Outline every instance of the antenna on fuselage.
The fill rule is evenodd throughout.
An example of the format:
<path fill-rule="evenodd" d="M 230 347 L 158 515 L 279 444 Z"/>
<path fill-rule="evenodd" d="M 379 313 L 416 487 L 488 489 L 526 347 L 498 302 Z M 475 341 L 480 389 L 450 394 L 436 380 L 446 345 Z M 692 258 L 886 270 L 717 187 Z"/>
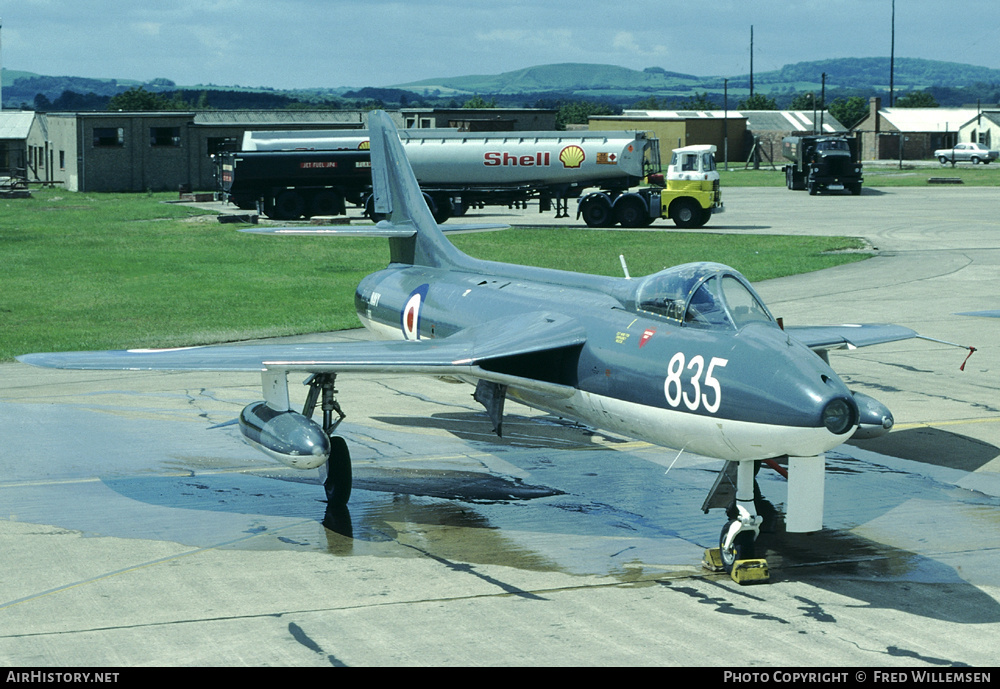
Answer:
<path fill-rule="evenodd" d="M 623 254 L 620 254 L 619 258 L 620 258 L 621 265 L 624 273 L 625 279 L 630 279 L 630 275 L 627 267 L 625 258 Z"/>

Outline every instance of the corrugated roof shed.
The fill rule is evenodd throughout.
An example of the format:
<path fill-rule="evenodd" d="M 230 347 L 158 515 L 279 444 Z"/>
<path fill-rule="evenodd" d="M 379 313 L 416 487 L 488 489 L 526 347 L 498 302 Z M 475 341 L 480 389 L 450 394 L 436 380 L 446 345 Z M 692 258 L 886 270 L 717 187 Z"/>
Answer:
<path fill-rule="evenodd" d="M 304 125 L 361 123 L 358 113 L 354 111 L 327 111 L 293 110 L 285 111 L 263 110 L 261 111 L 209 111 L 196 113 L 194 117 L 195 124 L 200 125 L 213 126 L 292 124 Z"/>
<path fill-rule="evenodd" d="M 19 112 L 4 112 L 0 113 L 0 139 L 7 140 L 27 140 L 35 116 L 34 112 Z"/>
<path fill-rule="evenodd" d="M 743 110 L 717 111 L 689 111 L 681 110 L 669 111 L 665 110 L 659 111 L 625 110 L 622 116 L 633 117 L 647 117 L 651 119 L 727 119 L 747 118 L 747 129 L 751 131 L 813 131 L 813 111 L 778 111 L 774 110 L 752 111 Z M 823 113 L 823 132 L 832 134 L 848 131 L 831 114 Z"/>
<path fill-rule="evenodd" d="M 748 122 L 747 126 L 750 131 L 781 131 L 810 132 L 815 131 L 814 117 L 817 121 L 821 115 L 812 111 L 794 111 L 786 110 L 780 111 L 768 110 L 750 111 L 742 110 L 740 114 L 747 117 Z M 847 131 L 839 121 L 828 112 L 823 112 L 822 117 L 822 132 L 828 134 L 843 133 Z"/>
<path fill-rule="evenodd" d="M 956 132 L 978 114 L 976 108 L 883 108 L 878 112 L 887 121 L 900 132 Z"/>

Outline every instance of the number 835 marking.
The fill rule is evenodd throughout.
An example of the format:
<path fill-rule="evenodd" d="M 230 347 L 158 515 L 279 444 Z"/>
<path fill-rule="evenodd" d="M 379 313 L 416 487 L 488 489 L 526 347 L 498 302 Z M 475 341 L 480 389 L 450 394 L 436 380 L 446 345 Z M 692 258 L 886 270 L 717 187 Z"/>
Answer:
<path fill-rule="evenodd" d="M 677 352 L 671 359 L 668 365 L 668 374 L 663 385 L 667 403 L 672 407 L 679 407 L 682 401 L 686 408 L 694 412 L 701 405 L 708 413 L 716 413 L 720 407 L 722 394 L 720 382 L 712 375 L 716 367 L 725 367 L 729 360 L 713 356 L 705 371 L 705 359 L 700 355 L 696 355 L 685 365 L 686 358 L 683 352 Z M 694 372 L 690 380 L 690 390 L 684 390 L 681 375 L 685 368 Z M 715 392 L 709 395 L 708 390 Z"/>

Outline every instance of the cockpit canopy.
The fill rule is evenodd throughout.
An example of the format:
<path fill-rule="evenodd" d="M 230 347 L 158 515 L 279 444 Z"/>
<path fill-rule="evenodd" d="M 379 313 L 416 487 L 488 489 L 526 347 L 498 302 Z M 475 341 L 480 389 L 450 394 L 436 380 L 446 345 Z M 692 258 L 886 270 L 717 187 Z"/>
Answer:
<path fill-rule="evenodd" d="M 638 310 L 672 319 L 688 326 L 716 329 L 720 328 L 737 329 L 750 322 L 774 323 L 774 319 L 759 297 L 743 276 L 733 269 L 718 263 L 701 262 L 685 264 L 666 269 L 641 279 L 635 291 L 635 303 Z"/>

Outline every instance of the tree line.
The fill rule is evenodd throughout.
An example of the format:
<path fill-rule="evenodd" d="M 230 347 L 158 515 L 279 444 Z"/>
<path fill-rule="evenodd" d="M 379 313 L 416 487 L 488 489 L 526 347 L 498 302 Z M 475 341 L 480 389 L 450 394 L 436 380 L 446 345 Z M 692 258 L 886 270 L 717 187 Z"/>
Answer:
<path fill-rule="evenodd" d="M 314 97 L 303 99 L 281 93 L 205 89 L 195 90 L 150 91 L 143 86 L 137 86 L 113 95 L 81 94 L 68 90 L 51 102 L 44 94 L 37 94 L 33 104 L 36 111 L 163 111 L 249 109 L 368 109 L 414 106 L 464 108 L 529 107 L 557 110 L 556 122 L 560 129 L 573 124 L 586 124 L 591 116 L 620 114 L 625 109 L 650 110 L 721 110 L 725 105 L 706 91 L 683 98 L 649 97 L 625 104 L 607 99 L 574 100 L 557 97 L 539 98 L 530 104 L 515 102 L 511 96 L 474 96 L 461 103 L 452 97 L 447 103 L 424 99 L 417 94 L 397 89 L 368 89 L 346 93 L 341 97 Z M 784 109 L 808 111 L 823 106 L 812 92 L 795 94 L 780 104 L 777 97 L 759 93 L 736 99 L 734 110 L 775 110 Z M 826 103 L 826 110 L 849 130 L 869 114 L 868 98 L 861 96 L 838 96 Z M 938 102 L 931 90 L 909 92 L 895 99 L 895 107 L 939 107 Z"/>

